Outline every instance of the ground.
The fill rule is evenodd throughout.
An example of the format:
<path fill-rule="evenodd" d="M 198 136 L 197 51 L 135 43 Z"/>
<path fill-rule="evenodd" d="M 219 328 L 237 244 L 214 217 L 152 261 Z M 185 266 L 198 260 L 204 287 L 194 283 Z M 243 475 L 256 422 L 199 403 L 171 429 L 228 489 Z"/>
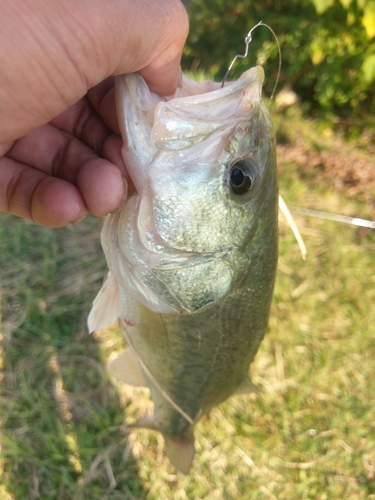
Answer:
<path fill-rule="evenodd" d="M 18 218 L 0 214 L 0 322 L 1 338 L 0 423 L 0 500 L 117 500 L 235 500 L 375 500 L 375 307 L 375 232 L 303 216 L 295 217 L 307 247 L 307 260 L 303 261 L 294 238 L 285 221 L 280 216 L 280 251 L 278 272 L 268 332 L 253 365 L 252 376 L 262 393 L 231 398 L 198 423 L 196 431 L 196 453 L 191 474 L 185 477 L 174 470 L 164 455 L 162 436 L 148 430 L 130 431 L 126 424 L 153 410 L 147 391 L 122 385 L 108 376 L 105 366 L 111 354 L 125 349 L 122 335 L 115 327 L 90 336 L 85 325 L 88 311 L 105 273 L 105 264 L 99 241 L 101 221 L 90 217 L 78 225 L 56 230 L 39 227 Z M 314 122 L 290 111 L 275 114 L 279 140 L 278 153 L 280 191 L 288 204 L 375 219 L 374 151 L 370 141 L 349 143 Z"/>

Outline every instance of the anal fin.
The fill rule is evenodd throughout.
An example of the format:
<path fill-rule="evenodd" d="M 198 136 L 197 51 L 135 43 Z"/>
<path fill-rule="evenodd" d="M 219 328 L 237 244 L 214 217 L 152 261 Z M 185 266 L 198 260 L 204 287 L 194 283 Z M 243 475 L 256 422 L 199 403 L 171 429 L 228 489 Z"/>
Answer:
<path fill-rule="evenodd" d="M 109 362 L 107 367 L 111 374 L 113 374 L 118 380 L 122 381 L 127 384 L 138 387 L 147 387 L 147 385 L 143 375 L 139 364 L 134 354 L 131 350 L 128 350 L 123 352 L 111 361 Z"/>
<path fill-rule="evenodd" d="M 249 375 L 246 375 L 246 376 L 242 382 L 237 388 L 233 394 L 234 395 L 243 395 L 253 393 L 259 394 L 260 393 L 260 389 L 253 383 Z"/>

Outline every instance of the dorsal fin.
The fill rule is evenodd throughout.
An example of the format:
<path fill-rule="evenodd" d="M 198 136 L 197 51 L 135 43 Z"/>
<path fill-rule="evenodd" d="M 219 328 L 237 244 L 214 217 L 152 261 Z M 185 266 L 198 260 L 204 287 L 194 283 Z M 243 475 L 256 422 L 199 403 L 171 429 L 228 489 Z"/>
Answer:
<path fill-rule="evenodd" d="M 107 277 L 95 299 L 91 310 L 89 314 L 87 323 L 89 332 L 91 333 L 96 330 L 100 330 L 116 322 L 120 315 L 120 295 L 117 280 L 109 270 Z"/>

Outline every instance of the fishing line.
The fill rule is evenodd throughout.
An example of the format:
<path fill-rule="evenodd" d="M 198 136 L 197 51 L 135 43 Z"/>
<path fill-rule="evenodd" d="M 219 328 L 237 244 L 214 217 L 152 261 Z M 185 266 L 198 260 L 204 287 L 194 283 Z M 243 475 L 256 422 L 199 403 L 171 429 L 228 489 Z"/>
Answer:
<path fill-rule="evenodd" d="M 293 212 L 302 215 L 312 216 L 318 218 L 359 226 L 368 228 L 375 229 L 375 221 L 372 221 L 355 217 L 351 217 L 322 211 L 313 209 L 297 207 L 288 207 Z"/>
<path fill-rule="evenodd" d="M 229 73 L 237 59 L 242 58 L 240 59 L 245 59 L 248 55 L 249 45 L 252 40 L 252 34 L 255 29 L 261 26 L 268 28 L 271 32 L 276 42 L 278 49 L 279 60 L 278 65 L 278 71 L 274 86 L 272 92 L 270 99 L 273 99 L 278 83 L 281 72 L 282 57 L 281 56 L 281 48 L 277 37 L 275 33 L 272 28 L 268 25 L 261 21 L 252 27 L 245 38 L 245 50 L 244 54 L 239 54 L 235 55 L 228 68 L 224 76 L 222 83 L 221 88 L 223 88 L 229 74 Z"/>

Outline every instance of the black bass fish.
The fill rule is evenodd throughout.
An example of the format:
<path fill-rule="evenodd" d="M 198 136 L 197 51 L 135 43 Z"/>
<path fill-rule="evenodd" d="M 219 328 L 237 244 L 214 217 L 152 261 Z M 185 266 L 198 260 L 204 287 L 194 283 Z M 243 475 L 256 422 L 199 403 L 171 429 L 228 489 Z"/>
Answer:
<path fill-rule="evenodd" d="M 263 338 L 267 326 L 277 264 L 278 204 L 274 132 L 270 118 L 261 96 L 264 75 L 262 67 L 254 67 L 245 72 L 238 80 L 223 87 L 213 82 L 198 83 L 183 77 L 183 87 L 168 101 L 151 92 L 139 74 L 119 76 L 116 83 L 117 110 L 124 144 L 123 157 L 134 185 L 123 208 L 105 219 L 101 239 L 109 269 L 108 277 L 94 302 L 88 321 L 89 331 L 95 331 L 120 319 L 128 349 L 111 363 L 109 369 L 120 379 L 129 384 L 149 387 L 155 407 L 154 415 L 140 420 L 132 426 L 159 430 L 165 438 L 167 455 L 172 463 L 185 474 L 190 469 L 194 453 L 194 425 L 208 411 L 231 396 L 254 390 L 247 372 Z"/>

